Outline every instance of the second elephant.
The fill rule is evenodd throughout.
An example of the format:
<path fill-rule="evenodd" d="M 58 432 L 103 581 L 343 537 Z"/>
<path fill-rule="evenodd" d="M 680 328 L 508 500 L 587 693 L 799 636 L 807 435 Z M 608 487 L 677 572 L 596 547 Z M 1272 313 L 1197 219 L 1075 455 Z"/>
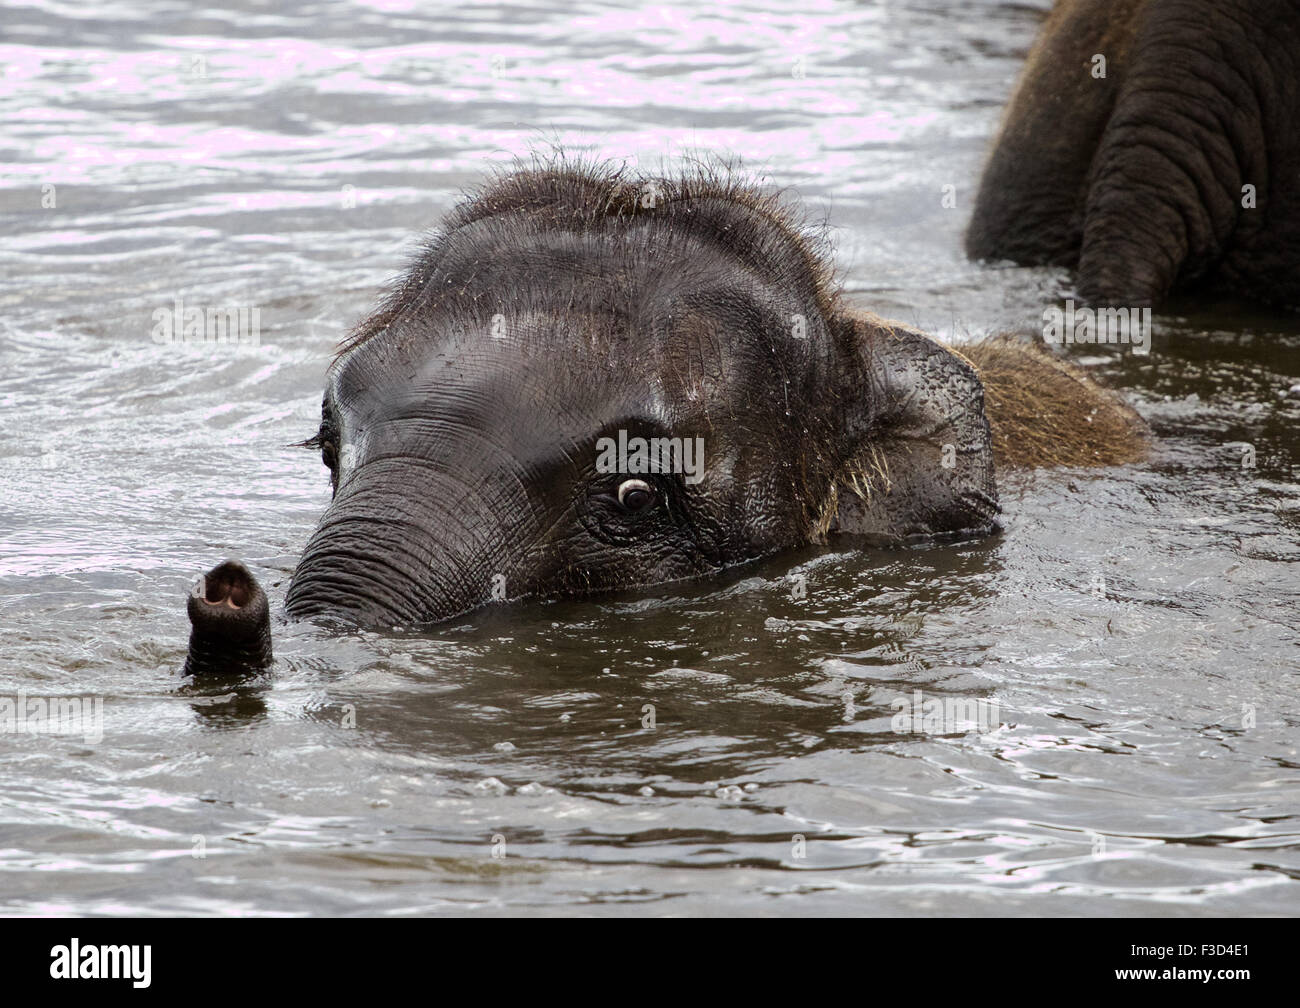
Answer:
<path fill-rule="evenodd" d="M 966 243 L 971 258 L 1074 268 L 1080 296 L 1092 303 L 1135 306 L 1156 305 L 1176 290 L 1205 287 L 1300 311 L 1300 2 L 1296 0 L 1059 0 L 1028 58 L 982 179 Z"/>

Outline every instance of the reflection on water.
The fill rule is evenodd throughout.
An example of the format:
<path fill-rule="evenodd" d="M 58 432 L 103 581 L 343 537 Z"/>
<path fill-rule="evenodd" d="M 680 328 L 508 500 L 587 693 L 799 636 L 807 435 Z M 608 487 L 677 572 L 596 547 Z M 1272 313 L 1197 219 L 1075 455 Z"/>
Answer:
<path fill-rule="evenodd" d="M 0 908 L 22 912 L 197 913 L 663 912 L 1098 913 L 1294 913 L 1297 906 L 1297 704 L 1299 331 L 1294 323 L 1234 305 L 1188 302 L 1159 317 L 1152 356 L 1079 356 L 1127 390 L 1162 437 L 1156 459 L 1142 467 L 1004 478 L 1007 534 L 987 542 L 901 552 L 811 551 L 677 591 L 508 608 L 427 633 L 342 633 L 278 626 L 276 674 L 243 687 L 180 687 L 189 578 L 225 555 L 246 559 L 276 602 L 329 493 L 318 459 L 288 445 L 313 431 L 329 353 L 429 226 L 490 166 L 550 141 L 651 167 L 695 151 L 731 154 L 829 219 L 845 285 L 865 306 L 952 338 L 1034 323 L 1065 283 L 1055 271 L 991 270 L 963 261 L 959 240 L 983 149 L 1044 4 L 966 0 L 789 6 L 750 1 L 636 11 L 615 4 L 470 6 L 432 13 L 419 3 L 317 3 L 292 15 L 251 1 L 200 10 L 119 3 L 99 13 L 42 1 L 7 11 L 0 54 L 5 173 L 0 183 L 0 395 L 9 434 L 0 445 L 0 602 L 8 631 L 0 681 L 6 695 L 103 697 L 105 739 L 0 733 Z M 258 307 L 258 340 L 241 345 L 157 341 L 153 314 L 181 301 L 200 308 Z M 982 723 L 899 719 L 916 694 L 948 711 L 975 711 Z M 956 185 L 957 212 L 942 207 L 943 186 Z"/>

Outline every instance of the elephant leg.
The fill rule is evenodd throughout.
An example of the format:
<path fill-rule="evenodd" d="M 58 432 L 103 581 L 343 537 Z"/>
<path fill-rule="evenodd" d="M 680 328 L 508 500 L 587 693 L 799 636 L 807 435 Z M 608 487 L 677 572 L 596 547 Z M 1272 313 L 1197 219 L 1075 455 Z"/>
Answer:
<path fill-rule="evenodd" d="M 1270 61 L 1259 51 L 1270 30 L 1253 5 L 1227 3 L 1211 6 L 1200 0 L 1154 0 L 1139 12 L 1133 47 L 1115 107 L 1094 160 L 1086 202 L 1078 274 L 1078 291 L 1087 302 L 1142 307 L 1162 300 L 1175 287 L 1197 282 L 1216 270 L 1231 247 L 1242 248 L 1255 221 L 1243 216 L 1243 202 L 1252 186 L 1258 198 L 1267 198 L 1268 172 L 1264 99 Z"/>
<path fill-rule="evenodd" d="M 1086 195 L 1089 170 L 1115 103 L 1131 40 L 1134 11 L 1147 0 L 1082 0 L 1057 3 L 1045 22 L 1010 99 L 992 153 L 984 169 L 966 237 L 966 251 L 973 260 L 1011 260 L 1024 265 L 1076 266 L 1081 242 L 1082 205 Z"/>

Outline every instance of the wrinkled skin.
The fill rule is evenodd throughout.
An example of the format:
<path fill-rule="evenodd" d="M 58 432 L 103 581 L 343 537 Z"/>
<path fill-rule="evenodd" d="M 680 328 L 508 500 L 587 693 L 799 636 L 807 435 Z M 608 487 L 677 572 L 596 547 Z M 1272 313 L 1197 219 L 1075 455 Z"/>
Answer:
<path fill-rule="evenodd" d="M 286 601 L 288 616 L 379 627 L 445 620 L 498 600 L 587 594 L 692 579 L 839 534 L 892 543 L 930 537 L 983 535 L 995 530 L 998 511 L 991 440 L 981 381 L 968 361 L 920 333 L 844 308 L 816 247 L 783 203 L 722 179 L 649 180 L 556 166 L 508 174 L 454 212 L 376 313 L 361 325 L 328 371 L 320 432 L 311 440 L 331 472 L 335 493 L 292 578 Z M 598 440 L 618 434 L 702 439 L 702 474 L 601 471 Z M 1017 428 L 1040 424 L 1036 406 L 1013 418 L 1021 355 L 999 349 L 1009 422 L 999 428 L 1003 443 L 1015 445 Z M 1062 419 L 1063 449 L 1098 429 L 1089 419 L 1109 406 L 1092 397 Z M 1082 444 L 1063 464 L 1097 462 L 1097 446 Z M 1052 362 L 1028 379 L 1051 386 L 1062 367 Z M 209 647 L 204 668 L 220 666 Z"/>
<path fill-rule="evenodd" d="M 984 173 L 966 240 L 971 258 L 1074 268 L 1079 295 L 1092 303 L 1138 307 L 1158 304 L 1174 291 L 1209 288 L 1300 311 L 1300 4 L 1295 0 L 1058 0 L 1030 54 Z M 1093 77 L 1096 54 L 1106 57 L 1105 79 Z M 1254 187 L 1254 208 L 1245 207 L 1247 185 Z"/>

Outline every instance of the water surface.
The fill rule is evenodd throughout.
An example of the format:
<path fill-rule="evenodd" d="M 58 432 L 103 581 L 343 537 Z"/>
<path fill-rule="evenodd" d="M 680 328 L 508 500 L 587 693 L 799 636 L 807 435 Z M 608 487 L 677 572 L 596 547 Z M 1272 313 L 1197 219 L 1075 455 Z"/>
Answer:
<path fill-rule="evenodd" d="M 593 601 L 517 606 L 428 632 L 340 633 L 278 625 L 276 673 L 242 692 L 196 691 L 180 684 L 190 578 L 228 555 L 248 561 L 278 607 L 297 557 L 330 496 L 319 458 L 288 445 L 314 432 L 327 359 L 429 227 L 493 166 L 550 142 L 650 170 L 702 151 L 732 156 L 827 220 L 845 285 L 861 305 L 958 341 L 1034 322 L 1069 286 L 1058 271 L 989 268 L 964 261 L 959 245 L 983 154 L 1046 3 L 949 2 L 667 3 L 646 11 L 607 2 L 431 5 L 413 2 L 188 5 L 127 0 L 95 6 L 12 2 L 0 18 L 0 612 L 7 628 L 0 693 L 103 699 L 104 737 L 0 734 L 0 910 L 10 913 L 382 914 L 479 913 L 1295 914 L 1300 908 L 1300 703 L 1296 702 L 1300 566 L 1300 325 L 1235 305 L 1189 301 L 1158 317 L 1155 352 L 1143 359 L 1114 349 L 1078 358 L 1127 392 L 1160 437 L 1150 464 L 1004 479 L 1005 535 L 985 542 L 902 552 L 809 551 L 684 589 Z M 182 303 L 260 308 L 257 346 L 156 343 L 153 312 Z M 899 730 L 896 699 L 982 702 L 994 723 Z"/>

